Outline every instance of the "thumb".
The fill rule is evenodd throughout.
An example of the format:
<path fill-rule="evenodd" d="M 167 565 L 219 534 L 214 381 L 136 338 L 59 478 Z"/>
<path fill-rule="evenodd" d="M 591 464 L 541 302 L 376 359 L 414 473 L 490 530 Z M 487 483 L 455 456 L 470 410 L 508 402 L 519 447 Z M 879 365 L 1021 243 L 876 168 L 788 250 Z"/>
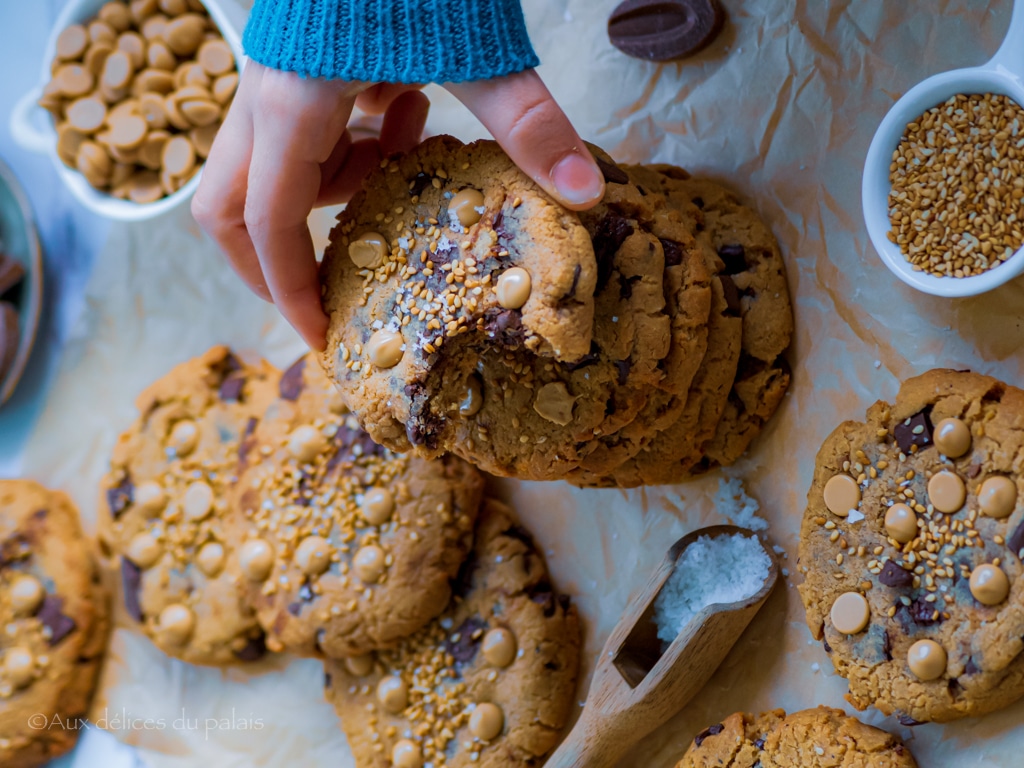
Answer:
<path fill-rule="evenodd" d="M 445 84 L 445 88 L 463 103 L 484 125 L 515 163 L 554 198 L 570 209 L 583 210 L 592 207 L 604 196 L 603 176 L 582 140 L 534 70 L 483 81 Z"/>

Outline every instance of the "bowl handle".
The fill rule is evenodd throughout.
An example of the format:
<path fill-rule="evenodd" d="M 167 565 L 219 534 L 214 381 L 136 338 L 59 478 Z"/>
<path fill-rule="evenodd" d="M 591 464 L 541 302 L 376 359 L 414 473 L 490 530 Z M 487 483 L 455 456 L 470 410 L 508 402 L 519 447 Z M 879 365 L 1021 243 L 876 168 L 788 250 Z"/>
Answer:
<path fill-rule="evenodd" d="M 12 136 L 17 144 L 24 149 L 38 153 L 46 153 L 54 149 L 54 139 L 52 135 L 39 129 L 34 118 L 44 110 L 36 104 L 41 95 L 41 88 L 35 88 L 24 95 L 16 104 L 11 114 L 9 125 Z"/>
<path fill-rule="evenodd" d="M 988 66 L 1003 66 L 1017 77 L 1021 76 L 1024 63 L 1024 24 L 1024 0 L 1015 0 L 1008 30 L 1002 44 L 990 61 Z"/>

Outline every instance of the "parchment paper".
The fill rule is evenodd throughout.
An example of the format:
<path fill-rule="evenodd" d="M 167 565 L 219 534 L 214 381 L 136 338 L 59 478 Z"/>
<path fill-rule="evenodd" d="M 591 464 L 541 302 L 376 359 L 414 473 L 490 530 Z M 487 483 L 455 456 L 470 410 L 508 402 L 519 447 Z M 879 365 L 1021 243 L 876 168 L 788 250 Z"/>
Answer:
<path fill-rule="evenodd" d="M 626 58 L 608 44 L 604 24 L 616 0 L 524 0 L 530 31 L 544 63 L 542 74 L 583 135 L 624 161 L 671 161 L 731 183 L 761 210 L 784 246 L 797 313 L 793 387 L 779 414 L 745 460 L 730 470 L 760 502 L 789 574 L 699 698 L 628 756 L 623 766 L 672 766 L 696 731 L 737 710 L 843 704 L 846 686 L 808 632 L 794 587 L 796 536 L 816 450 L 840 419 L 860 418 L 871 401 L 894 396 L 899 380 L 936 366 L 967 367 L 1020 382 L 1024 284 L 1020 281 L 979 298 L 950 301 L 919 295 L 892 279 L 870 247 L 862 221 L 859 194 L 863 158 L 875 127 L 892 102 L 919 79 L 942 69 L 981 63 L 995 51 L 1009 21 L 1010 0 L 795 2 L 791 0 L 724 0 L 730 19 L 719 39 L 702 55 L 683 64 L 654 65 Z M 220 341 L 287 365 L 302 345 L 271 308 L 249 295 L 183 210 L 151 224 L 115 226 L 95 270 L 80 327 L 24 459 L 28 474 L 70 492 L 93 524 L 97 483 L 117 434 L 133 420 L 135 394 L 173 365 Z M 118 629 L 94 713 L 166 720 L 163 728 L 108 727 L 121 739 L 140 746 L 152 766 L 352 766 L 333 714 L 321 698 L 321 669 L 315 661 L 276 661 L 252 671 L 198 669 L 165 658 L 134 630 Z M 545 547 L 557 586 L 573 595 L 586 621 L 586 658 L 579 698 L 585 698 L 592 661 L 633 591 L 643 583 L 672 540 L 698 526 L 722 520 L 713 500 L 721 474 L 685 486 L 621 492 L 575 490 L 564 484 L 498 484 Z M 906 729 L 869 711 L 863 717 L 903 734 L 923 767 L 1019 766 L 1024 743 L 1024 701 L 985 718 Z M 429 129 L 470 139 L 484 135 L 481 126 L 442 91 L 431 89 L 435 105 Z M 329 227 L 329 213 L 313 217 L 320 242 Z M 193 719 L 233 718 L 210 732 Z"/>

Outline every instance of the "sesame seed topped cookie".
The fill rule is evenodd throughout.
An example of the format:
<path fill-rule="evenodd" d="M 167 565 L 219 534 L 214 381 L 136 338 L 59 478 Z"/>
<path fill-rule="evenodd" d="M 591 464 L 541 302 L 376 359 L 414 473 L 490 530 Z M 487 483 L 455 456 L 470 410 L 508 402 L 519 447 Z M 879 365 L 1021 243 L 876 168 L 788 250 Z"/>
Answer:
<path fill-rule="evenodd" d="M 575 609 L 552 589 L 541 554 L 505 505 L 486 499 L 477 526 L 474 551 L 460 573 L 451 605 L 440 617 L 390 651 L 325 663 L 326 698 L 335 706 L 359 768 L 461 768 L 471 766 L 490 768 L 537 765 L 556 744 L 568 718 L 576 688 L 581 637 Z"/>
<path fill-rule="evenodd" d="M 393 453 L 372 441 L 342 403 L 336 387 L 324 374 L 315 355 L 298 360 L 281 378 L 278 395 L 256 429 L 245 457 L 247 467 L 236 488 L 235 518 L 242 580 L 272 650 L 287 650 L 301 655 L 352 656 L 391 646 L 439 615 L 450 599 L 450 583 L 470 550 L 473 527 L 484 489 L 478 470 L 451 455 L 435 460 Z"/>
<path fill-rule="evenodd" d="M 916 768 L 917 764 L 909 750 L 898 737 L 848 716 L 841 710 L 822 706 L 786 715 L 781 708 L 756 715 L 736 713 L 699 733 L 676 768 Z"/>
<path fill-rule="evenodd" d="M 5 628 L 0 634 L 0 765 L 12 768 L 31 768 L 47 762 L 70 750 L 80 733 L 80 719 L 86 717 L 107 640 L 108 626 L 108 595 L 102 587 L 91 541 L 83 535 L 77 509 L 65 494 L 48 490 L 30 480 L 0 480 L 0 625 Z"/>
<path fill-rule="evenodd" d="M 474 338 L 485 339 L 497 349 L 527 349 L 555 361 L 577 361 L 590 350 L 596 265 L 590 240 L 578 217 L 555 203 L 512 163 L 495 142 L 482 141 L 466 145 L 449 136 L 431 138 L 407 155 L 382 164 L 339 217 L 321 267 L 323 302 L 330 319 L 324 366 L 341 386 L 345 400 L 375 440 L 399 452 L 414 447 L 435 456 L 447 449 L 452 433 L 443 416 L 425 411 L 433 393 L 423 383 L 429 373 L 440 373 L 463 356 L 463 344 Z"/>
<path fill-rule="evenodd" d="M 979 374 L 938 369 L 905 381 L 892 405 L 879 401 L 869 408 L 864 422 L 844 422 L 828 437 L 818 454 L 800 534 L 801 593 L 811 633 L 822 642 L 838 674 L 848 679 L 850 702 L 860 710 L 872 705 L 906 725 L 980 715 L 1008 705 L 1024 695 L 1024 617 L 1020 609 L 1024 585 L 1024 478 L 1022 474 L 1024 391 Z"/>
<path fill-rule="evenodd" d="M 143 392 L 137 400 L 139 419 L 120 437 L 114 449 L 109 473 L 103 482 L 99 537 L 119 563 L 126 609 L 163 652 L 193 663 L 215 665 L 255 660 L 265 653 L 264 637 L 252 609 L 243 601 L 236 562 L 240 555 L 225 523 L 229 509 L 228 493 L 241 471 L 239 459 L 276 390 L 279 373 L 267 363 L 248 364 L 221 346 L 178 366 Z"/>

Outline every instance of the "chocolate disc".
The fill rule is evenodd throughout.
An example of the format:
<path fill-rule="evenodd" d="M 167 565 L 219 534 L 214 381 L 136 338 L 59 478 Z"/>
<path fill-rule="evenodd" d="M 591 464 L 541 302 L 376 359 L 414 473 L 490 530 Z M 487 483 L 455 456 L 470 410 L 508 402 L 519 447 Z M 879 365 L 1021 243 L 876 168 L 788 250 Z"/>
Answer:
<path fill-rule="evenodd" d="M 608 21 L 608 32 L 611 44 L 629 56 L 654 61 L 665 61 L 685 57 L 699 51 L 717 35 L 723 20 L 723 14 L 717 0 L 624 0 L 613 12 Z"/>

